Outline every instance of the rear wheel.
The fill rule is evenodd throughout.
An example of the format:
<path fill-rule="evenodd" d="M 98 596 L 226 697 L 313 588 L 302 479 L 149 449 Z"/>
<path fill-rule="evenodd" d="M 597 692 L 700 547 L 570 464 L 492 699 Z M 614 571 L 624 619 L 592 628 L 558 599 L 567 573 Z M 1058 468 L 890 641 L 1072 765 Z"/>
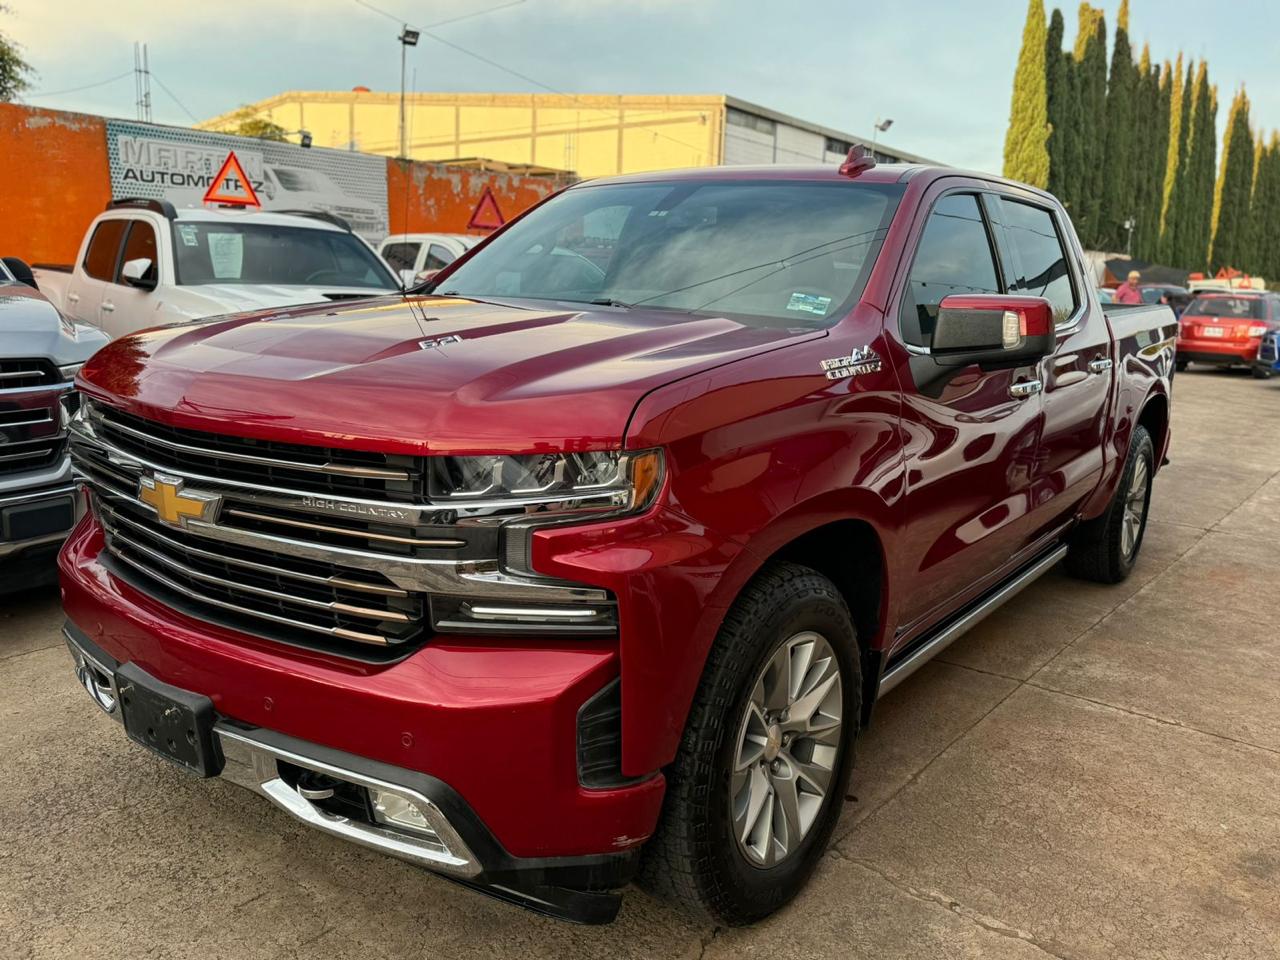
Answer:
<path fill-rule="evenodd" d="M 1154 469 L 1154 446 L 1147 430 L 1139 424 L 1134 430 L 1124 468 L 1112 502 L 1104 514 L 1081 525 L 1074 535 L 1066 560 L 1066 571 L 1079 578 L 1105 583 L 1117 583 L 1127 578 L 1133 568 L 1145 534 Z"/>
<path fill-rule="evenodd" d="M 642 878 L 664 893 L 698 907 L 717 922 L 739 926 L 765 917 L 795 897 L 824 853 L 843 805 L 860 715 L 861 673 L 855 632 L 848 609 L 831 581 L 812 570 L 789 562 L 770 566 L 747 587 L 727 616 L 708 661 L 677 756 L 667 773 L 668 786 L 661 823 L 646 849 Z"/>

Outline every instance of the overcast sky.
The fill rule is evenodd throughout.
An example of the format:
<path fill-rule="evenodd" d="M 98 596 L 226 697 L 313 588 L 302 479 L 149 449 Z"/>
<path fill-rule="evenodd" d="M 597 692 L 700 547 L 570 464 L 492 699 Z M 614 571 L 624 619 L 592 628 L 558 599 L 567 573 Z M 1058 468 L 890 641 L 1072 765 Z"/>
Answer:
<path fill-rule="evenodd" d="M 1025 0 L 904 0 L 879 4 L 746 0 L 526 0 L 518 5 L 434 29 L 440 37 L 528 77 L 528 81 L 425 37 L 408 59 L 419 90 L 602 93 L 724 93 L 866 137 L 878 115 L 896 120 L 883 142 L 954 165 L 999 171 L 1012 77 L 1026 9 Z M 21 44 L 38 75 L 28 103 L 122 117 L 135 116 L 133 80 L 127 75 L 99 86 L 46 97 L 38 94 L 96 83 L 132 70 L 134 40 L 149 42 L 155 121 L 183 125 L 289 89 L 346 90 L 355 85 L 399 90 L 397 24 L 351 0 L 220 0 L 163 4 L 146 0 L 5 0 L 10 9 L 0 28 Z M 1252 101 L 1254 126 L 1280 127 L 1280 1 L 1222 0 L 1211 8 L 1191 0 L 1133 0 L 1131 28 L 1136 50 L 1148 39 L 1158 60 L 1177 53 L 1206 57 L 1220 92 L 1220 127 L 1234 89 L 1245 82 Z M 394 15 L 422 27 L 502 4 L 505 0 L 369 0 Z M 1064 3 L 1070 45 L 1074 36 L 1075 3 Z M 1108 30 L 1112 30 L 1118 1 L 1107 0 Z"/>

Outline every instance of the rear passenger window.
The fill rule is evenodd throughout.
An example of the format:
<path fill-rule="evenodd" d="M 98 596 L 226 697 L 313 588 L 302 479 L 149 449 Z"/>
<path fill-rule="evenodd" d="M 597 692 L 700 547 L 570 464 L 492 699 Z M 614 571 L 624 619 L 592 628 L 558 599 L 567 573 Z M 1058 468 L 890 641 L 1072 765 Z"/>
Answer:
<path fill-rule="evenodd" d="M 955 294 L 993 294 L 1002 293 L 989 239 L 976 196 L 971 194 L 951 194 L 938 201 L 930 214 L 912 267 L 900 317 L 902 332 L 906 342 L 925 347 L 931 342 L 940 302 L 946 297 Z"/>
<path fill-rule="evenodd" d="M 94 231 L 85 255 L 84 268 L 89 276 L 99 280 L 110 281 L 114 280 L 114 273 L 121 240 L 128 222 L 122 219 L 108 219 L 100 222 Z"/>
<path fill-rule="evenodd" d="M 1056 323 L 1062 324 L 1074 314 L 1078 305 L 1066 254 L 1052 215 L 1049 210 L 1002 197 L 1003 220 L 1014 261 L 1011 267 L 1010 292 L 1043 297 L 1049 300 L 1053 308 Z"/>
<path fill-rule="evenodd" d="M 449 251 L 440 245 L 434 243 L 429 247 L 424 269 L 428 271 L 442 269 L 455 259 L 454 255 Z"/>

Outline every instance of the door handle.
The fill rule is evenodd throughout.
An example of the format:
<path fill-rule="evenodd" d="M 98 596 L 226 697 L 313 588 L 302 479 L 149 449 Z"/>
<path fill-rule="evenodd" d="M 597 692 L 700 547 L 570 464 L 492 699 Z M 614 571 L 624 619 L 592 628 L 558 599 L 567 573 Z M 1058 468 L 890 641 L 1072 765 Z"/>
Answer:
<path fill-rule="evenodd" d="M 1114 362 L 1109 358 L 1100 358 L 1089 361 L 1088 368 L 1091 373 L 1102 373 L 1112 368 Z"/>
<path fill-rule="evenodd" d="M 1043 388 L 1043 383 L 1039 380 L 1029 380 L 1015 383 L 1010 386 L 1009 391 L 1012 397 L 1020 399 L 1030 397 L 1040 393 Z"/>
<path fill-rule="evenodd" d="M 72 292 L 67 294 L 67 298 L 68 302 L 73 303 L 78 303 L 80 300 L 80 296 L 76 293 Z"/>
<path fill-rule="evenodd" d="M 108 313 L 114 312 L 115 308 L 113 304 L 109 302 L 103 302 L 101 305 L 101 311 Z"/>

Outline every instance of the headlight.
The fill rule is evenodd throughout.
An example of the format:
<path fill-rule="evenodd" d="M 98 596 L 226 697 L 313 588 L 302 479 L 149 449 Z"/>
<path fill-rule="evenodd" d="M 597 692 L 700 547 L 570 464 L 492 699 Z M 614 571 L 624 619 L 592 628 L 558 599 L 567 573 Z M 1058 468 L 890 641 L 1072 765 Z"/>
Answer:
<path fill-rule="evenodd" d="M 63 381 L 72 381 L 83 366 L 85 362 L 81 362 L 58 366 L 59 372 Z"/>
<path fill-rule="evenodd" d="M 655 496 L 662 479 L 662 456 L 659 450 L 540 454 L 512 456 L 446 457 L 431 458 L 427 493 L 433 502 L 465 504 L 475 501 L 490 503 L 499 511 L 505 506 L 523 506 L 531 512 L 553 508 L 558 511 L 584 509 L 629 512 L 646 508 Z"/>

